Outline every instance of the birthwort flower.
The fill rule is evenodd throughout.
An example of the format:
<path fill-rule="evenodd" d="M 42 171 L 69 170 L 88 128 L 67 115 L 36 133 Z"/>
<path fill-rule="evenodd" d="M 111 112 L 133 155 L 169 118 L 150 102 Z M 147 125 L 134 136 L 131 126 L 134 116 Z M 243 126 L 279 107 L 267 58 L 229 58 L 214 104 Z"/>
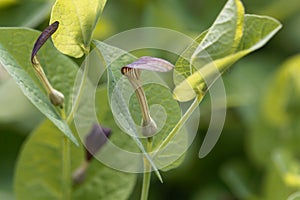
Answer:
<path fill-rule="evenodd" d="M 82 163 L 74 172 L 72 177 L 74 183 L 78 184 L 83 182 L 85 178 L 87 167 L 88 169 L 89 164 L 93 158 L 96 153 L 104 146 L 111 134 L 111 129 L 107 128 L 104 127 L 98 124 L 94 124 L 91 130 L 88 134 L 85 139 L 85 159 Z"/>
<path fill-rule="evenodd" d="M 166 72 L 171 70 L 175 67 L 171 63 L 165 60 L 158 58 L 148 56 L 144 56 L 134 62 L 123 67 L 121 69 L 122 74 L 126 76 L 134 89 L 139 103 L 142 115 L 142 134 L 145 136 L 149 137 L 153 136 L 156 132 L 157 131 L 157 127 L 155 121 L 151 118 L 147 101 L 144 90 L 143 91 L 142 85 L 141 74 L 142 70 L 154 71 L 159 72 Z"/>
<path fill-rule="evenodd" d="M 60 92 L 57 90 L 53 88 L 44 72 L 42 67 L 37 57 L 37 54 L 39 50 L 44 44 L 58 28 L 59 24 L 60 23 L 56 21 L 45 29 L 40 35 L 36 41 L 33 48 L 31 56 L 31 62 L 34 69 L 35 73 L 45 88 L 49 97 L 50 100 L 53 105 L 62 107 L 63 105 L 64 99 L 64 95 Z"/>

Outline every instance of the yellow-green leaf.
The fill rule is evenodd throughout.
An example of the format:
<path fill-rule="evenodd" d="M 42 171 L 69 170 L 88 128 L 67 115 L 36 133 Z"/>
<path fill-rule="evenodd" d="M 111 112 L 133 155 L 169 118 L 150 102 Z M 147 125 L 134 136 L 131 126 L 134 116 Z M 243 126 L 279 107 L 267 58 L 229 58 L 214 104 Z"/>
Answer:
<path fill-rule="evenodd" d="M 210 62 L 205 65 L 200 69 L 187 78 L 182 82 L 175 87 L 174 92 L 174 98 L 180 101 L 188 101 L 194 98 L 197 93 L 201 93 L 205 88 L 210 86 L 211 83 L 216 79 L 234 63 L 251 52 L 256 50 L 260 48 L 274 36 L 278 31 L 281 27 L 281 24 L 276 20 L 270 17 L 263 16 L 249 15 L 245 15 L 245 20 L 244 25 L 243 36 L 239 45 L 234 53 L 228 55 Z"/>
<path fill-rule="evenodd" d="M 192 61 L 195 62 L 195 59 L 204 59 L 202 58 L 208 59 L 208 61 L 217 59 L 225 56 L 236 51 L 242 37 L 243 30 L 244 12 L 244 8 L 240 0 L 228 0 L 228 1 L 222 10 L 213 24 L 209 29 L 207 34 L 206 34 L 201 42 L 194 52 L 192 57 Z M 206 58 L 207 55 L 210 58 Z"/>
<path fill-rule="evenodd" d="M 50 24 L 55 21 L 59 21 L 60 25 L 56 33 L 52 36 L 54 44 L 58 50 L 59 50 L 63 53 L 73 57 L 78 58 L 82 56 L 89 51 L 91 39 L 93 31 L 107 0 L 91 0 L 87 1 L 77 0 L 57 0 L 53 6 L 51 15 Z"/>
<path fill-rule="evenodd" d="M 236 51 L 242 37 L 244 16 L 244 8 L 240 0 L 229 0 L 224 7 L 211 27 L 206 31 L 200 34 L 195 40 L 183 53 L 176 63 L 174 73 L 174 80 L 176 85 L 181 82 L 190 75 L 194 72 L 202 67 L 206 64 L 214 60 L 219 59 L 232 53 Z"/>

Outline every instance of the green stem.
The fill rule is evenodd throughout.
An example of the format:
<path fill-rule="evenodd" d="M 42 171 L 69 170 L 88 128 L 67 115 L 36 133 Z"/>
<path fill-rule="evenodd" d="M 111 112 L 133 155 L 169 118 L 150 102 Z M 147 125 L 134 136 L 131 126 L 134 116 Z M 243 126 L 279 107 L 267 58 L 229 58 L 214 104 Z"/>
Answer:
<path fill-rule="evenodd" d="M 151 165 L 146 157 L 144 157 L 144 166 L 143 181 L 141 197 L 141 200 L 147 200 L 148 198 L 149 190 L 150 186 L 151 172 Z M 149 154 L 152 150 L 152 137 L 149 137 L 147 141 L 147 151 Z"/>
<path fill-rule="evenodd" d="M 80 101 L 82 97 L 84 89 L 84 87 L 86 83 L 89 69 L 88 58 L 87 59 L 88 51 L 85 55 L 85 63 L 83 71 L 83 76 L 81 81 L 80 84 L 77 95 L 74 101 L 74 103 L 72 107 L 72 109 L 68 116 L 66 121 L 67 121 L 68 124 L 73 120 L 74 114 L 77 110 L 80 103 Z"/>
<path fill-rule="evenodd" d="M 63 196 L 63 200 L 70 200 L 71 198 L 71 158 L 70 145 L 70 141 L 68 137 L 64 135 L 63 134 L 62 145 L 62 180 Z M 65 109 L 61 109 L 61 115 L 62 119 L 66 119 Z"/>
<path fill-rule="evenodd" d="M 71 167 L 70 153 L 70 141 L 64 134 L 63 138 L 63 142 L 62 147 L 63 145 L 62 152 L 62 168 L 63 186 L 63 200 L 70 200 L 71 198 L 71 175 L 70 171 Z"/>
<path fill-rule="evenodd" d="M 159 151 L 161 149 L 165 147 L 173 138 L 176 134 L 177 132 L 187 120 L 192 114 L 193 112 L 198 106 L 202 100 L 205 95 L 204 94 L 202 95 L 198 95 L 193 102 L 189 108 L 184 114 L 178 122 L 174 127 L 167 137 L 166 137 L 157 149 L 153 155 L 153 159 Z"/>

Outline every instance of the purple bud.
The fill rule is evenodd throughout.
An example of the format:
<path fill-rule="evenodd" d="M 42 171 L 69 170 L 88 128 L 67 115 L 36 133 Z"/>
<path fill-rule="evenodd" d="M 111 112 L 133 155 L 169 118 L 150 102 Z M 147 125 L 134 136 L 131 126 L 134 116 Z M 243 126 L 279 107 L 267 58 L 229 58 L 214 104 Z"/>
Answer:
<path fill-rule="evenodd" d="M 103 127 L 102 126 L 98 124 L 94 124 L 91 131 L 90 132 L 87 136 L 85 141 L 86 151 L 86 160 L 89 161 L 93 158 L 93 154 L 94 156 L 106 142 L 108 138 L 111 134 L 111 129 Z"/>
<path fill-rule="evenodd" d="M 33 64 L 33 58 L 37 53 L 38 51 L 48 39 L 54 32 L 58 29 L 59 23 L 60 22 L 56 21 L 53 23 L 44 30 L 40 35 L 36 41 L 33 48 L 31 56 L 31 61 Z"/>

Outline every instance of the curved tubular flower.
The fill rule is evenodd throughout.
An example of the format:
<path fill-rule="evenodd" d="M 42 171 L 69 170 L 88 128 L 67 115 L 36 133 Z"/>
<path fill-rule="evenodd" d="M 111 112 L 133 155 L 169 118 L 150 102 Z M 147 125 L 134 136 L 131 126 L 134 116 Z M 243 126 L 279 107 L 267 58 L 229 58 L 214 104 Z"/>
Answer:
<path fill-rule="evenodd" d="M 127 77 L 134 89 L 139 102 L 140 107 L 142 114 L 142 134 L 145 136 L 150 137 L 156 133 L 157 129 L 157 127 L 155 121 L 151 118 L 147 101 L 144 91 L 142 87 L 141 74 L 141 70 L 145 70 L 161 72 L 166 72 L 171 70 L 175 67 L 171 63 L 165 60 L 158 58 L 146 56 L 144 56 L 132 63 L 125 66 L 121 68 L 121 72 Z"/>
<path fill-rule="evenodd" d="M 99 124 L 94 124 L 91 129 L 91 130 L 88 134 L 85 139 L 85 158 L 81 165 L 75 170 L 72 176 L 73 182 L 76 184 L 82 183 L 85 179 L 86 173 L 86 171 L 90 163 L 94 156 L 105 144 L 110 136 L 112 132 L 111 129 L 104 127 Z"/>
<path fill-rule="evenodd" d="M 31 62 L 37 76 L 42 83 L 46 90 L 48 94 L 50 100 L 53 105 L 62 107 L 64 102 L 64 95 L 60 92 L 52 87 L 43 70 L 37 57 L 37 52 L 50 37 L 58 28 L 59 24 L 60 23 L 56 21 L 45 29 L 38 38 L 35 43 L 32 51 L 31 58 Z"/>

